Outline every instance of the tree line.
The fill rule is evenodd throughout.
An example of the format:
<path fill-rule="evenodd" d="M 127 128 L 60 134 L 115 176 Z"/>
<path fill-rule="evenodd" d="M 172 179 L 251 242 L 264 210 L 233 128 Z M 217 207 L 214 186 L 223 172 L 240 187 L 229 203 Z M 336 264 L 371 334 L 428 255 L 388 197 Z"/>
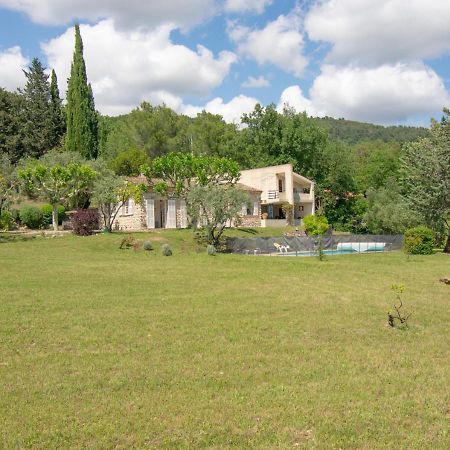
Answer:
<path fill-rule="evenodd" d="M 55 71 L 48 75 L 40 61 L 35 58 L 26 72 L 26 87 L 13 93 L 0 88 L 0 150 L 4 175 L 0 178 L 6 186 L 10 169 L 30 158 L 36 160 L 51 152 L 79 155 L 86 160 L 96 161 L 102 168 L 101 173 L 108 171 L 116 176 L 137 176 L 143 167 L 152 165 L 159 158 L 175 152 L 203 157 L 226 158 L 235 162 L 240 169 L 291 163 L 295 171 L 315 181 L 318 211 L 337 229 L 354 232 L 401 233 L 407 228 L 418 223 L 428 223 L 443 237 L 446 220 L 431 217 L 429 211 L 419 210 L 417 201 L 411 201 L 422 184 L 409 175 L 419 169 L 413 165 L 414 158 L 425 148 L 444 149 L 437 153 L 425 152 L 437 159 L 438 168 L 432 166 L 433 159 L 426 158 L 428 187 L 434 192 L 448 188 L 448 184 L 437 179 L 436 173 L 446 173 L 448 111 L 440 123 L 434 123 L 431 130 L 411 127 L 384 127 L 328 118 L 318 119 L 295 111 L 287 105 L 281 113 L 272 105 L 256 105 L 252 112 L 243 115 L 239 124 L 227 124 L 221 116 L 203 111 L 193 118 L 179 114 L 164 105 L 154 106 L 146 101 L 128 114 L 116 117 L 103 116 L 96 111 L 92 89 L 88 82 L 79 27 L 75 25 L 75 45 L 65 104 L 61 101 Z M 448 208 L 444 201 L 438 209 L 440 217 L 444 217 Z M 77 204 L 88 204 L 89 200 L 80 198 Z M 422 198 L 429 200 L 422 190 Z"/>

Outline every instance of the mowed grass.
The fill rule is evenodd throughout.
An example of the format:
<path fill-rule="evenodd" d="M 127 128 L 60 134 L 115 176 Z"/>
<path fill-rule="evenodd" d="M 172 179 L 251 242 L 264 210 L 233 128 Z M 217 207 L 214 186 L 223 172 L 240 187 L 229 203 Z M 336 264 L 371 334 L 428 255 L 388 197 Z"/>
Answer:
<path fill-rule="evenodd" d="M 120 234 L 82 238 L 71 236 L 0 244 L 0 448 L 66 449 L 227 448 L 336 448 L 449 449 L 450 440 L 450 288 L 437 280 L 450 274 L 450 257 L 442 254 L 408 259 L 400 252 L 329 257 L 322 263 L 316 258 L 286 258 L 227 255 L 210 256 L 194 251 L 190 231 L 172 231 L 135 235 L 140 239 L 153 240 L 155 252 L 119 251 Z M 408 331 L 386 328 L 387 311 L 395 300 L 390 288 L 393 283 L 405 283 L 405 308 L 413 311 Z M 175 255 L 163 258 L 158 248 L 162 242 L 172 243 Z"/>

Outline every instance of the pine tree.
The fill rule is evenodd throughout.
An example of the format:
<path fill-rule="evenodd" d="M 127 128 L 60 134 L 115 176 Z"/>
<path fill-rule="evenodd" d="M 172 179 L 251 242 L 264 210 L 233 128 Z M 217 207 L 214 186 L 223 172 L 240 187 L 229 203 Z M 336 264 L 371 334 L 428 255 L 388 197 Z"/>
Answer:
<path fill-rule="evenodd" d="M 95 107 L 91 86 L 87 82 L 86 68 L 83 53 L 83 46 L 78 23 L 75 27 L 75 47 L 71 69 L 71 74 L 68 81 L 67 100 L 67 124 L 66 147 L 69 151 L 74 151 L 78 152 L 87 158 L 96 158 L 98 149 L 98 119 Z"/>
<path fill-rule="evenodd" d="M 51 111 L 51 102 L 50 85 L 48 81 L 49 76 L 45 73 L 45 69 L 42 65 L 38 58 L 34 58 L 28 71 L 23 70 L 27 80 L 24 89 L 19 91 L 22 95 L 24 101 L 22 113 L 22 126 L 24 154 L 35 157 L 40 157 L 53 147 Z"/>
<path fill-rule="evenodd" d="M 62 107 L 62 101 L 60 97 L 56 74 L 54 70 L 52 70 L 51 77 L 50 89 L 50 93 L 52 125 L 52 138 L 54 147 L 58 146 L 61 142 L 61 140 L 65 132 L 65 118 Z"/>

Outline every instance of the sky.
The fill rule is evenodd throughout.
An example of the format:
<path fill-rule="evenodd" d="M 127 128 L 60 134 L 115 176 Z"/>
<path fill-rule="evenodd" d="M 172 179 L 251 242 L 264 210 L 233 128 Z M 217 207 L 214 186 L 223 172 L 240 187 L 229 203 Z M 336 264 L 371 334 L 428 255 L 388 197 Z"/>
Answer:
<path fill-rule="evenodd" d="M 145 100 L 155 105 L 164 103 L 178 112 L 192 116 L 203 110 L 222 115 L 226 121 L 239 123 L 241 114 L 251 112 L 257 102 L 266 105 L 273 103 L 281 111 L 285 104 L 314 116 L 329 116 L 388 125 L 428 125 L 431 117 L 439 118 L 443 107 L 450 105 L 450 0 L 147 0 L 0 0 L 0 86 L 12 91 L 25 83 L 24 71 L 33 57 L 38 57 L 48 69 L 56 69 L 61 95 L 65 94 L 74 44 L 73 23 L 80 23 L 88 77 L 92 85 L 97 109 L 104 114 L 115 115 L 129 112 Z"/>

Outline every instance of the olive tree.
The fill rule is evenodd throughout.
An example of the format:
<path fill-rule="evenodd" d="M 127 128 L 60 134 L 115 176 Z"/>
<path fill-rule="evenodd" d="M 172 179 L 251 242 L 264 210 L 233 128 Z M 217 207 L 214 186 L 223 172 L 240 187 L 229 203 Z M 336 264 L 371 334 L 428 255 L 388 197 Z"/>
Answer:
<path fill-rule="evenodd" d="M 199 185 L 191 187 L 187 195 L 187 202 L 190 216 L 194 221 L 202 226 L 206 232 L 207 243 L 216 246 L 220 244 L 220 240 L 227 224 L 228 223 L 239 220 L 243 205 L 249 204 L 250 199 L 247 193 L 235 186 L 225 185 L 220 185 L 204 186 Z"/>
<path fill-rule="evenodd" d="M 116 175 L 112 171 L 105 173 L 94 182 L 92 194 L 92 200 L 98 208 L 105 228 L 108 232 L 112 231 L 115 220 L 122 204 L 123 204 L 132 198 L 137 203 L 141 203 L 142 199 L 142 194 L 145 192 L 146 186 L 141 184 L 136 184 L 126 180 Z"/>

